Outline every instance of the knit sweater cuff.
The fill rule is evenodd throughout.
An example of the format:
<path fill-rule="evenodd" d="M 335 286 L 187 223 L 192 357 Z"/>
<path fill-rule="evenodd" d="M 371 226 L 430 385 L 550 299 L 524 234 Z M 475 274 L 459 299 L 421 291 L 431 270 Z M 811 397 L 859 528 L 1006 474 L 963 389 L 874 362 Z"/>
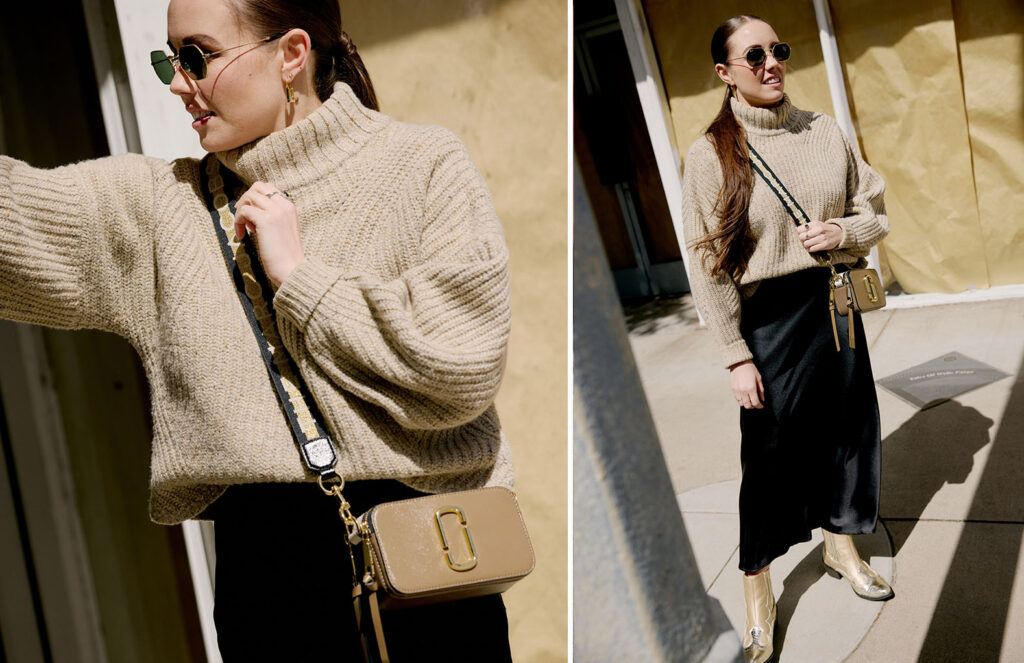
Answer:
<path fill-rule="evenodd" d="M 736 364 L 754 358 L 744 339 L 741 338 L 728 344 L 722 348 L 722 356 L 726 369 Z"/>
<path fill-rule="evenodd" d="M 0 157 L 0 306 L 0 317 L 23 322 L 68 328 L 83 327 L 82 283 L 85 279 L 87 252 L 82 248 L 86 240 L 96 238 L 86 231 L 87 217 L 76 210 L 95 208 L 94 201 L 85 201 L 70 168 L 49 171 L 37 170 L 7 157 Z"/>
<path fill-rule="evenodd" d="M 341 275 L 338 271 L 329 267 L 318 259 L 307 257 L 298 264 L 292 272 L 281 284 L 274 297 L 274 307 L 279 319 L 288 322 L 299 331 L 303 331 L 316 308 L 322 299 Z"/>
<path fill-rule="evenodd" d="M 853 234 L 840 219 L 828 219 L 827 223 L 835 225 L 841 230 L 842 234 L 840 241 L 836 248 L 839 249 L 848 249 L 855 245 L 855 238 Z"/>

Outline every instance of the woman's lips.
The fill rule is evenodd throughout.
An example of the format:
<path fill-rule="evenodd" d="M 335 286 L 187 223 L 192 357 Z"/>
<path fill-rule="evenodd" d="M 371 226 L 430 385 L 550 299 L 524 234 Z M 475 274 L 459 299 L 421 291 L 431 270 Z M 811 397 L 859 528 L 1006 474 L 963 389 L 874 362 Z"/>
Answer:
<path fill-rule="evenodd" d="M 192 127 L 195 129 L 205 125 L 215 114 L 210 111 L 195 111 L 191 113 L 193 117 Z"/>

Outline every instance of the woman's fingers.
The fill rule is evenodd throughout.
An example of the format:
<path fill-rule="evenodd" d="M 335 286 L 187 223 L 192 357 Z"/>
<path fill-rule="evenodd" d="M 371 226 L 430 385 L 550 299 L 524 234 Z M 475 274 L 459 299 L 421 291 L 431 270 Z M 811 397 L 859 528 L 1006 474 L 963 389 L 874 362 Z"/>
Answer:
<path fill-rule="evenodd" d="M 843 232 L 841 228 L 835 224 L 815 221 L 798 228 L 798 236 L 805 249 L 811 252 L 825 251 L 837 248 L 842 238 Z"/>
<path fill-rule="evenodd" d="M 236 202 L 235 235 L 240 240 L 249 234 L 256 243 L 265 272 L 273 285 L 278 286 L 304 258 L 296 208 L 285 192 L 266 182 L 255 182 Z"/>
<path fill-rule="evenodd" d="M 730 380 L 733 392 L 738 404 L 745 409 L 759 409 L 763 407 L 763 388 L 760 374 L 752 362 L 748 361 L 734 366 L 730 372 Z"/>
<path fill-rule="evenodd" d="M 759 409 L 763 408 L 762 400 L 756 384 L 753 389 L 749 392 L 748 397 L 749 407 L 752 409 Z"/>
<path fill-rule="evenodd" d="M 236 210 L 234 227 L 236 239 L 240 241 L 245 237 L 247 233 L 252 233 L 254 237 L 258 232 L 258 226 L 267 213 L 251 204 L 247 205 L 236 204 Z"/>
<path fill-rule="evenodd" d="M 236 201 L 235 237 L 240 240 L 244 238 L 247 232 L 258 234 L 258 226 L 262 223 L 269 222 L 276 218 L 294 216 L 294 206 L 286 194 L 269 183 L 257 181 Z"/>

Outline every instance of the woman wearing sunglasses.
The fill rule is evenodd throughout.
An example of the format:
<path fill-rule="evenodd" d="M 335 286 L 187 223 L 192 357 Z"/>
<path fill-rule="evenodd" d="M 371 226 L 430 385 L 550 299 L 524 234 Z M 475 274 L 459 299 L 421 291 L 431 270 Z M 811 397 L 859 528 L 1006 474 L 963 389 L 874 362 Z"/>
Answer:
<path fill-rule="evenodd" d="M 845 318 L 834 332 L 829 311 L 831 271 L 823 263 L 827 256 L 838 271 L 859 263 L 888 232 L 881 177 L 855 154 L 832 117 L 795 108 L 783 91 L 790 46 L 780 41 L 769 23 L 745 14 L 725 21 L 715 32 L 710 46 L 716 73 L 728 88 L 720 112 L 687 153 L 684 178 L 684 224 L 691 261 L 691 284 L 695 300 L 720 346 L 740 412 L 742 477 L 740 497 L 740 556 L 746 604 L 746 626 L 742 640 L 747 661 L 773 661 L 774 600 L 768 565 L 795 543 L 810 540 L 812 528 L 822 528 L 824 570 L 848 581 L 857 595 L 870 600 L 887 600 L 894 595 L 891 587 L 860 558 L 850 535 L 873 532 L 878 513 L 880 440 L 877 402 L 863 328 L 857 323 L 854 347 L 837 348 L 834 338 L 848 338 Z M 751 166 L 759 155 L 762 171 L 782 184 L 789 194 L 778 194 Z M 793 198 L 811 222 L 797 226 L 783 197 Z"/>
<path fill-rule="evenodd" d="M 492 402 L 501 379 L 509 330 L 508 254 L 487 188 L 460 141 L 444 129 L 399 123 L 379 112 L 369 76 L 341 24 L 337 1 L 171 0 L 168 9 L 168 54 L 156 50 L 150 59 L 157 75 L 183 103 L 181 120 L 192 124 L 209 156 L 169 163 L 136 155 L 112 157 L 46 171 L 0 156 L 0 317 L 67 328 L 98 328 L 121 334 L 137 348 L 151 388 L 154 429 L 151 474 L 151 517 L 166 525 L 197 517 L 216 520 L 216 625 L 224 660 L 359 660 L 362 656 L 351 603 L 351 567 L 337 501 L 324 496 L 301 456 L 234 286 L 215 223 L 253 247 L 274 291 L 271 327 L 301 373 L 337 450 L 337 475 L 349 482 L 343 491 L 356 515 L 375 504 L 421 494 L 512 483 L 513 468 Z M 456 628 L 454 647 L 473 660 L 510 660 L 507 622 L 501 597 L 493 596 L 383 613 L 391 661 L 423 660 L 422 647 Z"/>

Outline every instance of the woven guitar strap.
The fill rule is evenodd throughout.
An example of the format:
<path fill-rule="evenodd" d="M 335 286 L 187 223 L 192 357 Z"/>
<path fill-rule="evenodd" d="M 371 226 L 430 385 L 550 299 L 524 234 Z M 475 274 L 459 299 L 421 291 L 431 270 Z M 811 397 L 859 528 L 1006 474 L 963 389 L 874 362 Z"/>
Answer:
<path fill-rule="evenodd" d="M 747 142 L 747 147 L 750 157 L 751 166 L 754 171 L 769 187 L 776 195 L 797 226 L 802 227 L 810 223 L 810 218 L 757 151 Z M 814 254 L 819 263 L 829 268 L 831 272 L 831 285 L 829 293 L 830 318 L 835 342 L 836 351 L 840 351 L 840 346 L 836 320 L 835 288 L 842 284 L 842 279 L 837 273 L 829 255 L 826 251 L 824 255 Z M 849 347 L 854 348 L 854 328 L 853 308 L 848 308 Z"/>
<path fill-rule="evenodd" d="M 347 530 L 346 540 L 352 567 L 352 598 L 365 658 L 369 663 L 389 663 L 375 590 L 364 592 L 364 583 L 374 583 L 372 563 L 361 527 L 342 494 L 344 480 L 335 471 L 337 456 L 333 442 L 322 423 L 323 419 L 297 367 L 284 346 L 277 330 L 273 299 L 273 292 L 249 235 L 239 242 L 235 234 L 235 193 L 241 185 L 234 173 L 221 167 L 217 159 L 207 155 L 201 166 L 201 185 L 228 269 L 232 275 L 239 298 L 255 337 L 272 383 L 306 466 L 318 476 L 318 483 L 325 494 L 340 500 L 339 514 Z M 357 568 L 354 549 L 357 545 L 363 549 L 363 568 L 367 570 L 367 578 L 362 578 Z M 364 612 L 369 612 L 369 620 L 364 619 Z"/>

